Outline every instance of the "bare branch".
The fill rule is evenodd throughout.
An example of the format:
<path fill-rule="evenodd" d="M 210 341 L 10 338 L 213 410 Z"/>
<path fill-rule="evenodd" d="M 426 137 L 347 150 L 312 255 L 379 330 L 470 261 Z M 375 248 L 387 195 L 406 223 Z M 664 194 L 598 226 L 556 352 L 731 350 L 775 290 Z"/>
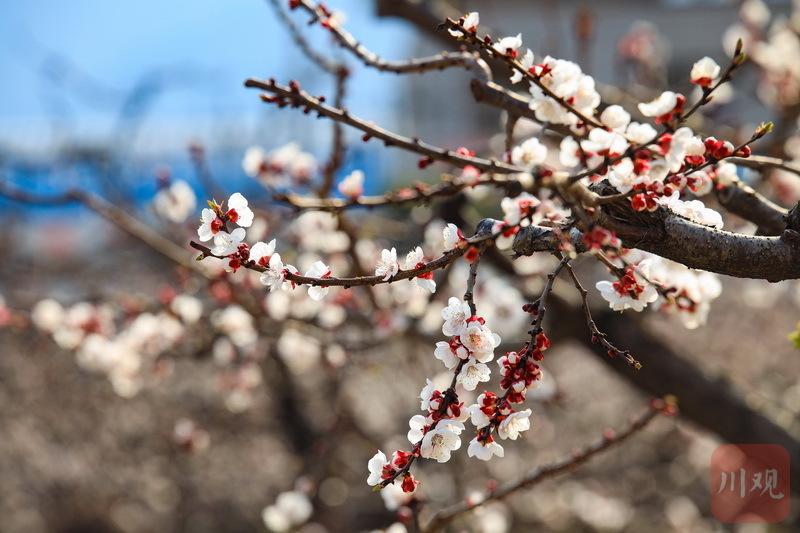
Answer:
<path fill-rule="evenodd" d="M 443 161 L 458 167 L 473 166 L 482 171 L 505 174 L 522 172 L 526 169 L 510 164 L 482 158 L 464 155 L 423 142 L 416 138 L 403 137 L 351 115 L 345 110 L 332 107 L 325 104 L 318 98 L 314 97 L 299 89 L 293 89 L 276 83 L 272 80 L 263 80 L 247 79 L 244 86 L 260 89 L 276 95 L 276 97 L 263 96 L 264 101 L 286 105 L 290 105 L 311 110 L 322 116 L 344 123 L 362 131 L 370 137 L 381 139 L 388 146 L 397 146 L 424 156 L 433 160 Z"/>

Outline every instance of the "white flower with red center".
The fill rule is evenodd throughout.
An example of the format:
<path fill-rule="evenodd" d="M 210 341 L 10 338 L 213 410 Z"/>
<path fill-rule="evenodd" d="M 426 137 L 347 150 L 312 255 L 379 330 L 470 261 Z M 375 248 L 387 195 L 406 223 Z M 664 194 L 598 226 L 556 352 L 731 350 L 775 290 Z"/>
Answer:
<path fill-rule="evenodd" d="M 504 457 L 504 450 L 502 446 L 493 439 L 491 435 L 481 442 L 476 436 L 470 443 L 468 449 L 468 457 L 477 457 L 475 458 L 485 461 L 489 461 L 493 456 Z"/>
<path fill-rule="evenodd" d="M 632 116 L 621 106 L 615 104 L 608 107 L 601 113 L 600 120 L 605 126 L 615 131 L 624 131 L 629 124 Z"/>
<path fill-rule="evenodd" d="M 518 55 L 517 49 L 521 47 L 522 45 L 521 33 L 516 36 L 510 36 L 502 38 L 495 44 L 495 48 L 502 54 L 515 59 Z"/>
<path fill-rule="evenodd" d="M 460 335 L 463 330 L 467 327 L 467 319 L 472 315 L 470 307 L 468 303 L 456 297 L 451 297 L 448 301 L 448 306 L 441 310 L 441 316 L 445 321 L 442 327 L 443 334 L 449 336 L 455 336 Z"/>
<path fill-rule="evenodd" d="M 594 79 L 584 74 L 578 65 L 569 61 L 555 59 L 547 55 L 540 65 L 532 67 L 534 74 L 540 77 L 540 82 L 582 114 L 592 116 L 596 107 L 600 102 L 600 97 L 595 88 Z M 530 88 L 531 98 L 529 106 L 535 113 L 537 119 L 541 121 L 569 125 L 576 124 L 579 120 L 577 116 L 565 109 L 563 105 L 546 94 L 539 86 L 532 82 Z"/>
<path fill-rule="evenodd" d="M 469 350 L 470 350 L 477 361 L 483 363 L 491 361 L 494 356 L 493 351 L 500 343 L 500 336 L 492 332 L 485 326 L 476 320 L 470 322 L 459 336 L 461 343 Z"/>
<path fill-rule="evenodd" d="M 506 439 L 516 440 L 521 432 L 528 430 L 530 427 L 530 422 L 529 418 L 532 410 L 528 409 L 524 411 L 516 412 L 510 414 L 502 421 L 498 427 L 498 434 L 501 438 Z"/>
<path fill-rule="evenodd" d="M 430 379 L 426 379 L 426 383 L 425 387 L 421 391 L 420 395 L 421 405 L 421 410 L 428 411 L 431 407 L 431 402 L 436 391 L 432 382 Z M 438 405 L 434 407 L 435 409 Z"/>
<path fill-rule="evenodd" d="M 534 57 L 533 53 L 529 48 L 524 55 L 521 64 L 522 70 L 529 71 L 533 65 Z M 522 80 L 523 76 L 522 72 L 515 70 L 513 74 L 510 78 L 511 83 L 515 84 Z"/>
<path fill-rule="evenodd" d="M 489 424 L 491 420 L 484 410 L 481 404 L 483 395 L 481 395 L 478 400 L 477 404 L 470 405 L 467 409 L 469 413 L 472 424 L 478 429 L 481 429 Z"/>
<path fill-rule="evenodd" d="M 648 304 L 654 302 L 658 297 L 658 293 L 655 287 L 647 281 L 649 271 L 650 259 L 642 260 L 638 265 L 629 267 L 617 282 L 601 281 L 595 285 L 605 300 L 609 302 L 609 307 L 616 311 L 631 309 L 638 312 L 643 310 Z"/>
<path fill-rule="evenodd" d="M 368 469 L 370 473 L 367 482 L 370 486 L 374 486 L 378 484 L 383 480 L 384 468 L 387 464 L 387 459 L 384 453 L 379 450 L 368 462 Z"/>
<path fill-rule="evenodd" d="M 268 243 L 256 242 L 250 249 L 249 259 L 258 265 L 266 267 L 269 266 L 270 257 L 274 254 L 276 245 L 276 240 L 274 239 Z"/>
<path fill-rule="evenodd" d="M 245 237 L 246 233 L 243 228 L 237 228 L 230 233 L 230 234 L 224 231 L 217 232 L 214 236 L 214 248 L 211 249 L 211 253 L 217 256 L 227 256 L 236 253 L 240 244 Z"/>
<path fill-rule="evenodd" d="M 248 202 L 244 196 L 237 192 L 230 196 L 227 204 L 228 210 L 225 214 L 226 218 L 231 222 L 235 223 L 242 227 L 251 227 L 254 218 L 254 214 L 248 205 Z"/>
<path fill-rule="evenodd" d="M 421 415 L 414 415 L 409 421 L 409 425 L 410 429 L 407 434 L 408 440 L 413 444 L 415 444 L 421 440 L 425 434 L 425 429 L 429 424 L 425 416 Z"/>
<path fill-rule="evenodd" d="M 343 179 L 338 186 L 338 191 L 344 196 L 348 198 L 355 199 L 362 195 L 364 190 L 363 186 L 364 178 L 364 173 L 360 170 L 355 170 Z"/>
<path fill-rule="evenodd" d="M 666 115 L 672 112 L 678 104 L 678 94 L 671 91 L 666 91 L 654 100 L 646 103 L 639 103 L 638 107 L 641 113 L 647 117 L 658 117 Z"/>
<path fill-rule="evenodd" d="M 375 276 L 383 276 L 383 281 L 387 281 L 399 272 L 399 263 L 397 260 L 397 255 L 396 250 L 393 246 L 392 250 L 384 249 L 382 250 L 380 259 L 376 265 Z"/>
<path fill-rule="evenodd" d="M 459 242 L 465 240 L 462 234 L 455 224 L 449 223 L 444 227 L 442 234 L 442 245 L 445 252 L 456 248 Z"/>
<path fill-rule="evenodd" d="M 651 271 L 652 278 L 662 283 L 667 289 L 669 295 L 658 308 L 666 313 L 677 315 L 687 329 L 694 329 L 705 323 L 710 309 L 710 303 L 721 294 L 722 288 L 718 275 L 708 272 L 688 269 L 683 265 L 654 256 Z"/>
<path fill-rule="evenodd" d="M 479 382 L 485 382 L 489 381 L 491 373 L 487 365 L 478 362 L 472 359 L 470 359 L 461 369 L 457 378 L 457 383 L 460 383 L 466 390 L 470 391 L 475 390 Z"/>
<path fill-rule="evenodd" d="M 418 246 L 407 254 L 404 267 L 404 270 L 414 270 L 425 265 L 423 250 Z M 427 290 L 434 294 L 437 285 L 433 279 L 433 275 L 432 271 L 427 273 L 424 273 L 414 278 L 420 288 Z"/>
<path fill-rule="evenodd" d="M 539 139 L 533 137 L 528 139 L 518 146 L 514 147 L 511 152 L 511 159 L 513 164 L 520 166 L 528 170 L 532 170 L 535 166 L 540 165 L 546 160 L 548 150 L 546 146 L 539 141 Z"/>
<path fill-rule="evenodd" d="M 479 23 L 479 12 L 471 12 L 463 18 L 462 28 L 463 27 L 469 32 L 473 33 L 477 31 L 477 27 Z M 463 32 L 459 30 L 448 29 L 450 34 L 455 37 L 459 37 L 463 36 Z"/>
<path fill-rule="evenodd" d="M 331 269 L 321 261 L 315 261 L 305 275 L 307 277 L 316 278 L 321 280 L 331 276 Z M 328 286 L 313 285 L 308 288 L 308 295 L 314 300 L 318 301 L 324 298 L 327 294 L 329 290 Z"/>
<path fill-rule="evenodd" d="M 693 131 L 687 127 L 681 127 L 673 133 L 668 152 L 665 155 L 665 160 L 670 172 L 679 172 L 687 156 L 697 156 L 702 155 L 706 152 L 705 145 L 701 139 L 693 135 Z"/>
<path fill-rule="evenodd" d="M 506 197 L 501 200 L 501 208 L 504 213 L 504 222 L 510 226 L 515 226 L 521 223 L 522 219 L 532 215 L 536 208 L 541 203 L 539 199 L 529 193 L 524 192 L 513 198 Z"/>
<path fill-rule="evenodd" d="M 703 87 L 707 87 L 711 85 L 712 81 L 719 75 L 721 68 L 712 58 L 706 56 L 694 63 L 690 76 L 691 82 Z"/>
<path fill-rule="evenodd" d="M 588 139 L 581 141 L 580 145 L 584 152 L 589 156 L 588 164 L 591 168 L 599 165 L 603 162 L 603 158 L 614 158 L 625 153 L 629 146 L 629 144 L 625 137 L 616 132 L 610 132 L 602 129 L 596 128 L 589 133 Z"/>
<path fill-rule="evenodd" d="M 463 423 L 457 420 L 449 419 L 441 420 L 436 428 L 428 431 L 423 438 L 420 450 L 420 455 L 425 458 L 435 459 L 439 463 L 447 462 L 450 458 L 451 452 L 460 448 L 461 444 L 459 435 L 464 429 Z"/>
<path fill-rule="evenodd" d="M 280 254 L 275 253 L 270 256 L 267 266 L 267 270 L 260 274 L 260 282 L 269 288 L 270 291 L 277 289 L 287 290 L 293 287 L 291 282 L 285 281 L 285 271 L 289 271 L 293 273 L 297 273 L 297 269 L 290 265 L 284 266 Z"/>
<path fill-rule="evenodd" d="M 608 182 L 621 193 L 626 193 L 633 189 L 634 186 L 642 183 L 647 184 L 650 180 L 648 175 L 641 176 L 634 173 L 634 164 L 629 158 L 625 158 L 611 167 L 607 176 Z"/>
<path fill-rule="evenodd" d="M 443 362 L 448 369 L 452 369 L 456 367 L 460 359 L 449 342 L 441 341 L 436 343 L 436 348 L 434 352 L 435 357 Z M 466 350 L 462 347 L 461 348 L 466 354 Z"/>
<path fill-rule="evenodd" d="M 221 230 L 223 223 L 212 209 L 204 208 L 201 214 L 201 224 L 198 230 L 198 235 L 201 241 L 205 242 L 213 238 L 215 234 Z"/>

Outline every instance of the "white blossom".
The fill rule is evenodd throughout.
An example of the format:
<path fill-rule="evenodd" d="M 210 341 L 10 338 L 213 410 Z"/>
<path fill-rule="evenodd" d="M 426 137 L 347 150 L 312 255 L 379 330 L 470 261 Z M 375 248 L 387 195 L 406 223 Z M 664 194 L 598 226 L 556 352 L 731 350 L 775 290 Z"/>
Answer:
<path fill-rule="evenodd" d="M 242 227 L 251 227 L 254 217 L 253 211 L 249 208 L 247 199 L 242 194 L 237 192 L 231 195 L 228 201 L 229 216 L 233 215 L 232 211 L 236 213 L 232 220 L 232 221 Z"/>
<path fill-rule="evenodd" d="M 359 197 L 363 192 L 364 172 L 360 170 L 355 170 L 344 178 L 338 185 L 338 190 L 343 196 L 354 199 Z"/>
<path fill-rule="evenodd" d="M 625 133 L 626 136 L 630 142 L 638 144 L 643 144 L 651 141 L 656 138 L 657 132 L 653 126 L 647 123 L 631 122 L 627 127 Z"/>
<path fill-rule="evenodd" d="M 367 482 L 370 486 L 374 486 L 378 484 L 382 481 L 383 468 L 387 461 L 385 454 L 379 450 L 368 462 L 368 469 L 370 473 L 368 477 Z"/>
<path fill-rule="evenodd" d="M 501 54 L 508 55 L 512 55 L 518 48 L 522 46 L 521 33 L 516 36 L 509 36 L 501 38 L 495 45 L 495 48 L 499 50 Z"/>
<path fill-rule="evenodd" d="M 211 253 L 217 256 L 227 256 L 236 253 L 239 245 L 245 237 L 246 231 L 242 228 L 236 228 L 230 233 L 222 231 L 217 232 L 214 236 L 214 242 L 215 246 L 211 249 Z"/>
<path fill-rule="evenodd" d="M 470 359 L 461 369 L 457 378 L 457 383 L 459 383 L 463 386 L 465 390 L 471 391 L 475 389 L 480 382 L 486 382 L 490 380 L 490 371 L 487 365 L 478 362 L 472 359 Z"/>
<path fill-rule="evenodd" d="M 392 250 L 384 249 L 382 251 L 380 260 L 376 263 L 375 276 L 383 276 L 383 281 L 387 281 L 399 272 L 399 264 L 397 260 L 397 255 L 396 250 L 393 246 Z"/>
<path fill-rule="evenodd" d="M 533 52 L 529 48 L 524 55 L 521 62 L 521 66 L 523 70 L 527 71 L 533 66 L 534 56 Z M 515 84 L 523 79 L 523 73 L 515 69 L 514 72 L 510 78 L 511 84 Z"/>
<path fill-rule="evenodd" d="M 471 12 L 464 17 L 464 22 L 462 25 L 466 30 L 472 32 L 476 31 L 477 27 L 479 23 L 479 12 Z M 450 34 L 455 37 L 459 37 L 463 36 L 463 32 L 459 30 L 449 29 Z"/>
<path fill-rule="evenodd" d="M 321 279 L 330 275 L 330 267 L 326 266 L 322 261 L 315 261 L 305 275 L 307 277 L 312 277 Z M 313 285 L 308 288 L 308 294 L 310 298 L 317 301 L 323 299 L 327 294 L 330 288 L 326 286 Z"/>
<path fill-rule="evenodd" d="M 443 362 L 447 368 L 451 370 L 457 366 L 459 359 L 457 355 L 453 351 L 450 346 L 450 343 L 444 341 L 440 341 L 436 343 L 436 348 L 434 352 L 435 357 Z"/>
<path fill-rule="evenodd" d="M 459 241 L 463 239 L 460 231 L 455 224 L 449 223 L 444 228 L 442 232 L 442 245 L 445 252 L 456 248 Z"/>
<path fill-rule="evenodd" d="M 421 405 L 421 410 L 426 411 L 430 410 L 430 405 L 431 399 L 435 390 L 433 383 L 430 379 L 426 379 L 426 384 L 421 391 L 420 395 Z"/>
<path fill-rule="evenodd" d="M 678 100 L 678 94 L 671 91 L 665 91 L 653 101 L 645 103 L 639 103 L 638 108 L 643 115 L 649 117 L 658 117 L 671 112 L 676 107 Z"/>
<path fill-rule="evenodd" d="M 413 444 L 415 444 L 423 438 L 424 434 L 424 427 L 428 424 L 426 418 L 422 415 L 417 414 L 411 417 L 409 424 L 410 429 L 407 434 L 408 440 Z"/>
<path fill-rule="evenodd" d="M 502 446 L 493 440 L 490 442 L 487 441 L 479 442 L 476 436 L 470 443 L 468 449 L 468 457 L 475 457 L 481 460 L 488 461 L 494 456 L 504 457 L 504 450 Z"/>
<path fill-rule="evenodd" d="M 441 309 L 441 316 L 445 321 L 442 327 L 443 334 L 449 336 L 458 336 L 467 326 L 467 320 L 472 314 L 470 307 L 468 303 L 456 297 L 451 297 L 448 301 L 448 306 Z"/>
<path fill-rule="evenodd" d="M 608 107 L 601 113 L 600 120 L 604 125 L 616 131 L 624 130 L 629 125 L 631 118 L 630 114 L 621 106 L 616 104 Z"/>
<path fill-rule="evenodd" d="M 169 186 L 159 190 L 154 199 L 153 204 L 155 211 L 161 216 L 175 223 L 180 223 L 185 221 L 195 209 L 197 200 L 194 191 L 188 183 L 182 180 L 175 180 Z"/>
<path fill-rule="evenodd" d="M 262 266 L 268 266 L 271 257 L 275 252 L 276 244 L 276 240 L 274 239 L 268 243 L 257 242 L 250 248 L 249 259 Z"/>
<path fill-rule="evenodd" d="M 199 239 L 204 242 L 213 238 L 216 232 L 212 227 L 212 223 L 218 218 L 212 209 L 204 208 L 201 213 L 201 224 L 198 230 Z"/>
<path fill-rule="evenodd" d="M 441 420 L 436 428 L 429 431 L 423 438 L 420 451 L 421 457 L 434 459 L 440 463 L 447 462 L 450 458 L 451 452 L 460 448 L 461 444 L 459 435 L 464 428 L 463 422 L 451 419 L 445 420 Z"/>
<path fill-rule="evenodd" d="M 521 432 L 528 430 L 530 427 L 530 422 L 529 418 L 531 414 L 531 409 L 525 409 L 527 410 L 512 413 L 503 420 L 498 427 L 498 434 L 501 438 L 506 439 L 516 440 Z"/>
<path fill-rule="evenodd" d="M 489 424 L 490 420 L 489 416 L 484 413 L 481 409 L 482 405 L 480 404 L 483 394 L 479 399 L 479 403 L 471 405 L 467 408 L 470 415 L 471 422 L 477 429 L 481 429 Z"/>
<path fill-rule="evenodd" d="M 721 68 L 712 58 L 706 56 L 694 63 L 690 75 L 691 82 L 698 83 L 702 80 L 706 80 L 709 82 L 714 79 L 719 75 Z"/>
<path fill-rule="evenodd" d="M 721 230 L 724 224 L 720 213 L 710 208 L 706 208 L 703 202 L 699 200 L 685 201 L 680 200 L 680 195 L 676 190 L 670 197 L 665 196 L 658 199 L 659 203 L 667 207 L 676 214 L 700 224 L 713 227 Z"/>
<path fill-rule="evenodd" d="M 459 336 L 462 343 L 466 348 L 473 352 L 474 357 L 480 362 L 484 363 L 492 360 L 494 348 L 500 344 L 500 336 L 490 331 L 489 328 L 477 321 L 472 321 Z"/>
<path fill-rule="evenodd" d="M 527 170 L 531 170 L 536 166 L 541 164 L 546 160 L 547 154 L 547 147 L 538 140 L 535 136 L 526 140 L 521 144 L 513 148 L 511 152 L 511 159 L 513 164 L 523 167 Z"/>

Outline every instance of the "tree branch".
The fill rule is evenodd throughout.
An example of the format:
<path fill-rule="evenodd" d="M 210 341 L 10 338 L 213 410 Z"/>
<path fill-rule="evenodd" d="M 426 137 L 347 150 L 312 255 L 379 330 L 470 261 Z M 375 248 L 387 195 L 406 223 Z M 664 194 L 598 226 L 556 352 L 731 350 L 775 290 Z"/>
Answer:
<path fill-rule="evenodd" d="M 295 89 L 278 84 L 272 80 L 263 80 L 248 79 L 245 83 L 246 87 L 257 88 L 276 95 L 276 99 L 269 97 L 262 97 L 265 101 L 304 108 L 315 112 L 322 116 L 341 122 L 364 132 L 370 137 L 381 139 L 388 146 L 396 146 L 419 154 L 434 160 L 444 161 L 458 167 L 473 166 L 484 172 L 503 173 L 520 173 L 526 169 L 510 164 L 482 158 L 464 155 L 423 142 L 416 138 L 410 138 L 401 136 L 353 116 L 346 110 L 332 107 L 325 104 L 318 98 L 314 97 L 299 89 Z"/>
<path fill-rule="evenodd" d="M 673 214 L 665 208 L 660 208 L 654 213 L 634 213 L 626 206 L 614 206 L 618 208 L 608 213 L 599 210 L 596 222 L 607 229 L 615 232 L 625 247 L 640 249 L 683 264 L 688 267 L 743 278 L 763 279 L 772 282 L 800 278 L 800 235 L 791 230 L 785 230 L 780 237 L 749 236 L 716 229 L 698 224 Z M 515 238 L 513 248 L 517 255 L 530 255 L 538 251 L 556 251 L 561 240 L 560 235 L 551 228 L 529 226 L 521 229 Z M 572 230 L 569 237 L 578 252 L 585 251 L 576 231 Z"/>

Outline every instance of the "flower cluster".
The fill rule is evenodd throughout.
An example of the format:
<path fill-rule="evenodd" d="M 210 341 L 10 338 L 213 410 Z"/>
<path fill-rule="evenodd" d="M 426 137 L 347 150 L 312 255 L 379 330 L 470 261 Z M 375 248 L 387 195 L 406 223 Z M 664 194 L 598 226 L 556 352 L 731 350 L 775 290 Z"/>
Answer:
<path fill-rule="evenodd" d="M 490 392 L 485 392 L 479 396 L 476 403 L 468 407 L 471 421 L 479 431 L 478 435 L 472 440 L 468 449 L 468 455 L 487 461 L 494 456 L 504 457 L 504 448 L 494 439 L 493 431 L 502 439 L 516 440 L 522 432 L 530 428 L 531 409 L 516 411 L 512 405 L 524 402 L 527 390 L 537 387 L 543 376 L 542 369 L 538 364 L 543 358 L 543 353 L 551 344 L 546 335 L 540 331 L 528 345 L 518 352 L 509 352 L 498 360 L 501 377 L 500 387 L 506 392 L 500 397 Z"/>
<path fill-rule="evenodd" d="M 385 455 L 379 451 L 368 464 L 370 475 L 367 482 L 371 485 L 376 485 L 388 479 L 394 480 L 402 473 L 402 486 L 404 491 L 412 492 L 418 483 L 409 472 L 403 470 L 412 457 L 429 458 L 441 463 L 450 460 L 451 452 L 461 448 L 460 434 L 465 430 L 463 421 L 469 416 L 463 402 L 459 402 L 457 394 L 452 387 L 444 393 L 435 389 L 431 381 L 427 380 L 426 385 L 420 393 L 421 408 L 428 415 L 414 415 L 409 422 L 410 429 L 407 436 L 413 447 L 411 452 L 395 451 L 391 461 L 387 461 Z M 475 389 L 478 383 L 488 381 L 490 372 L 486 363 L 494 359 L 494 350 L 501 338 L 486 327 L 483 318 L 473 315 L 469 303 L 452 297 L 440 313 L 444 321 L 441 332 L 451 337 L 450 342 L 438 342 L 434 355 L 456 374 L 455 383 L 470 391 Z"/>
<path fill-rule="evenodd" d="M 650 303 L 654 302 L 658 297 L 658 293 L 654 285 L 649 280 L 650 259 L 645 259 L 634 265 L 630 265 L 618 277 L 618 281 L 612 282 L 604 280 L 596 283 L 596 287 L 612 309 L 618 311 L 629 309 L 640 311 Z"/>

